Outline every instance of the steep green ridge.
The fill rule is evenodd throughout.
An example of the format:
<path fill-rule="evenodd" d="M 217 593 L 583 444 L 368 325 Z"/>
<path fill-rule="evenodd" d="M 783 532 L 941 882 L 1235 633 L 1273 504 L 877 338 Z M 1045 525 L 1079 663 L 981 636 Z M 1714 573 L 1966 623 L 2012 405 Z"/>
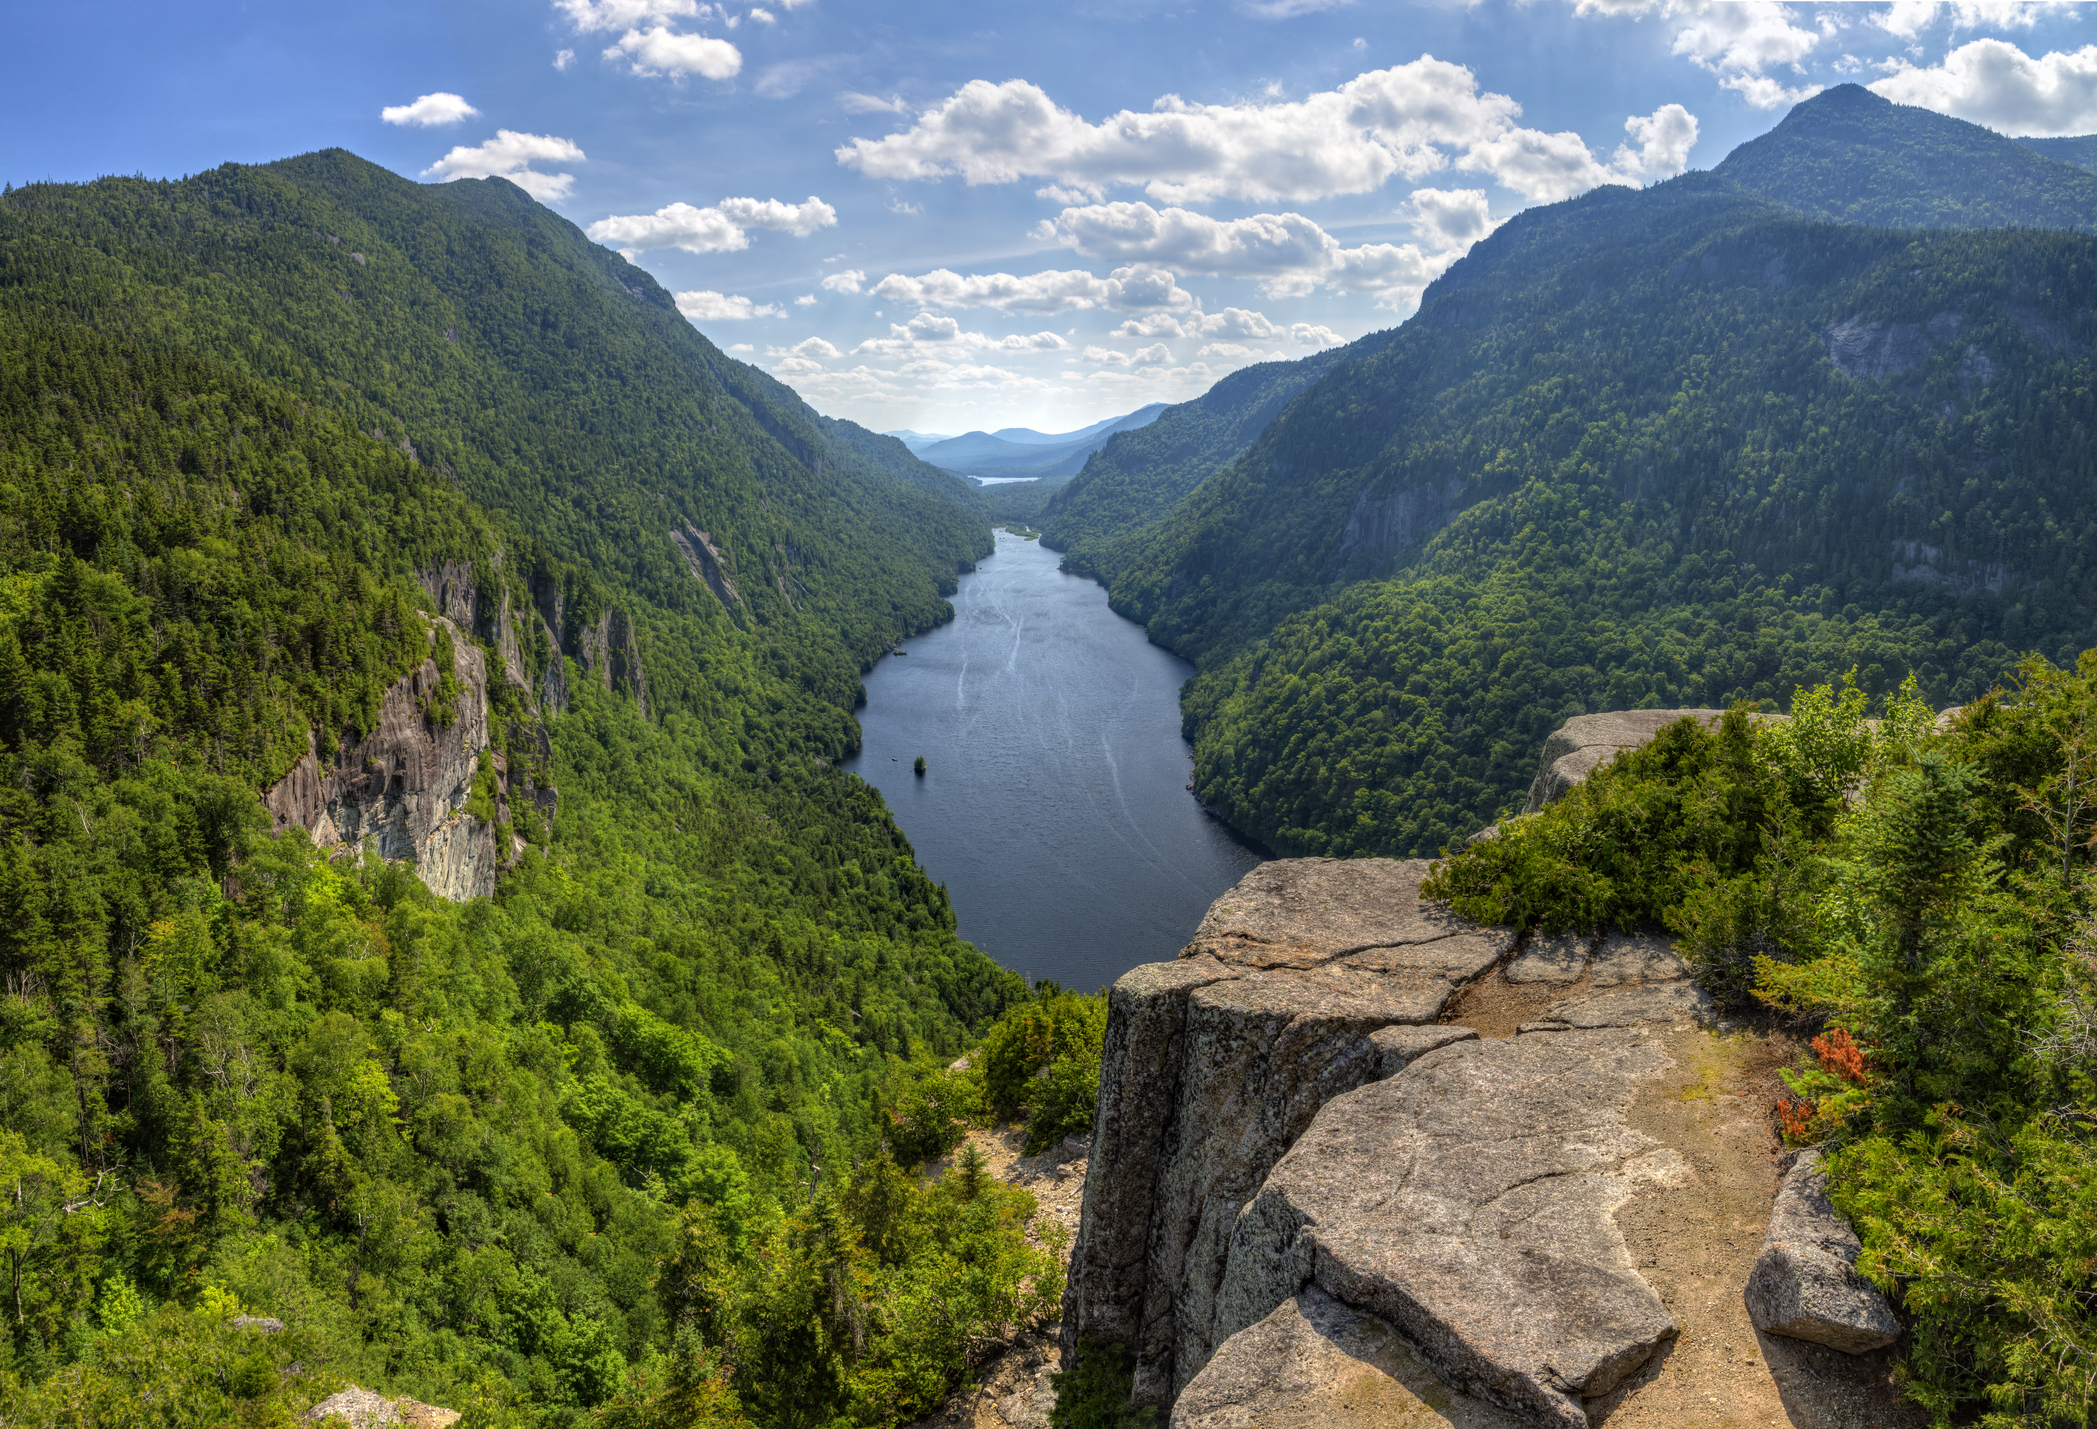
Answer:
<path fill-rule="evenodd" d="M 408 445 L 426 465 L 453 472 L 466 495 L 504 513 L 559 558 L 585 565 L 669 611 L 719 604 L 694 582 L 668 532 L 687 526 L 707 531 L 730 557 L 748 616 L 799 653 L 796 674 L 832 699 L 856 696 L 855 673 L 899 634 L 940 620 L 956 571 L 990 548 L 984 524 L 939 493 L 941 477 L 893 458 L 871 461 L 771 377 L 725 356 L 685 321 L 661 286 L 501 179 L 418 186 L 338 150 L 259 167 L 226 166 L 178 183 L 112 179 L 85 186 L 25 186 L 0 209 L 0 304 L 63 303 L 95 325 L 225 354 L 253 372 L 342 409 L 357 427 Z"/>
<path fill-rule="evenodd" d="M 874 791 L 837 769 L 864 660 L 946 612 L 941 595 L 989 535 L 900 444 L 817 418 L 769 378 L 719 355 L 648 280 L 500 181 L 427 190 L 337 153 L 173 182 L 37 186 L 0 197 L 0 1168 L 14 1192 L 0 1214 L 14 1309 L 0 1353 L 0 1415 L 32 1422 L 113 1422 L 150 1398 L 172 1421 L 280 1424 L 346 1378 L 469 1410 L 478 1424 L 570 1424 L 622 1394 L 634 1424 L 686 1391 L 774 1424 L 814 1410 L 872 1422 L 936 1402 L 1044 1270 L 1021 1238 L 1024 1205 L 964 1188 L 915 1210 L 838 1309 L 858 1328 L 816 1344 L 797 1290 L 908 1201 L 882 1143 L 922 1156 L 946 1129 L 917 1088 L 1023 990 L 967 943 Z M 520 615 L 561 613 L 564 632 L 616 611 L 636 633 L 643 672 L 608 690 L 561 649 L 523 641 L 528 684 L 565 660 L 565 713 L 492 679 L 494 750 L 559 787 L 557 819 L 515 814 L 529 848 L 489 901 L 442 903 L 399 865 L 322 858 L 298 831 L 273 839 L 256 794 L 305 750 L 306 734 L 367 731 L 387 684 L 458 648 L 428 623 L 424 575 L 447 564 Z M 692 1335 L 726 1329 L 656 1283 L 655 1260 L 699 1236 L 758 1344 L 731 1372 Z M 737 592 L 719 596 L 668 535 L 706 530 Z M 287 1320 L 281 1340 L 227 1326 L 237 1307 Z M 452 719 L 441 685 L 424 713 Z"/>
<path fill-rule="evenodd" d="M 2097 134 L 2055 138 L 2019 138 L 2017 142 L 2051 159 L 2097 172 Z"/>
<path fill-rule="evenodd" d="M 1491 820 L 1526 784 L 1532 751 L 1557 718 L 1587 708 L 1785 698 L 1796 680 L 1878 665 L 1877 695 L 1913 667 L 1940 703 L 1977 695 L 2022 648 L 2071 653 L 2088 641 L 2092 592 L 2080 499 L 2091 469 L 2088 381 L 2091 239 L 2034 231 L 1912 233 L 1808 223 L 1744 196 L 1716 176 L 1692 175 L 1640 193 L 1614 188 L 1516 218 L 1448 273 L 1384 349 L 1334 370 L 1283 410 L 1247 453 L 1122 547 L 1133 554 L 1111 586 L 1115 606 L 1204 669 L 1185 701 L 1199 793 L 1237 826 L 1288 852 L 1426 852 Z M 1406 582 L 1394 587 L 1334 594 L 1363 578 Z"/>
<path fill-rule="evenodd" d="M 2040 227 L 2091 230 L 2097 227 L 2097 176 L 2033 142 L 2011 139 L 1974 124 L 1885 100 L 1858 85 L 1846 83 L 1795 106 L 1771 132 L 1736 148 L 1713 172 L 1748 193 L 1836 222 L 1910 228 Z"/>
<path fill-rule="evenodd" d="M 1110 584 L 1126 562 L 1118 541 L 1161 517 L 1217 469 L 1245 450 L 1286 402 L 1340 362 L 1381 347 L 1389 334 L 1377 334 L 1296 362 L 1256 364 L 1227 376 L 1197 399 L 1170 407 L 1144 428 L 1115 434 L 1067 485 L 1056 491 L 1040 510 L 1044 544 L 1065 553 L 1065 568 Z"/>

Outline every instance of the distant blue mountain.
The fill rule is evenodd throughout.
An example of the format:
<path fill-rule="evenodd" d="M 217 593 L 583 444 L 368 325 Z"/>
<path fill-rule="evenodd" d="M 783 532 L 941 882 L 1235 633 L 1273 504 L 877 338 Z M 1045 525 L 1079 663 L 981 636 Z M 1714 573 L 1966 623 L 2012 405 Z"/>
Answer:
<path fill-rule="evenodd" d="M 899 439 L 914 454 L 920 453 L 927 447 L 952 439 L 951 434 L 927 433 L 904 429 L 899 429 L 881 434 Z"/>
<path fill-rule="evenodd" d="M 912 449 L 923 461 L 958 474 L 991 477 L 1035 477 L 1051 483 L 1075 475 L 1090 454 L 1102 447 L 1113 433 L 1144 427 L 1166 409 L 1166 403 L 1153 403 L 1124 416 L 1109 419 L 1072 432 L 1048 435 L 1028 428 L 1007 428 L 994 433 L 978 431 Z"/>

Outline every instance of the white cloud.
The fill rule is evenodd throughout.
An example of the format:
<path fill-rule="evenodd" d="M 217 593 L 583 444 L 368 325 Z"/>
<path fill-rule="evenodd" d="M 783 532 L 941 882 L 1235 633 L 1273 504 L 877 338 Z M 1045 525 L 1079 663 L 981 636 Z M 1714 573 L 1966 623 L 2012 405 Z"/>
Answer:
<path fill-rule="evenodd" d="M 1330 327 L 1304 322 L 1291 324 L 1289 332 L 1290 340 L 1301 346 L 1320 349 L 1344 344 L 1346 339 Z"/>
<path fill-rule="evenodd" d="M 1362 37 L 1356 37 L 1351 43 L 1351 48 L 1358 52 L 1364 51 L 1368 48 L 1366 39 Z"/>
<path fill-rule="evenodd" d="M 1164 343 L 1156 343 L 1132 353 L 1126 353 L 1089 344 L 1084 350 L 1085 359 L 1099 364 L 1123 367 L 1141 367 L 1162 366 L 1170 363 L 1171 359 L 1169 351 Z"/>
<path fill-rule="evenodd" d="M 903 305 L 945 308 L 985 307 L 1002 311 L 1047 314 L 1100 307 L 1123 311 L 1195 311 L 1200 305 L 1193 295 L 1178 286 L 1175 275 L 1165 268 L 1140 263 L 1116 269 L 1104 280 L 1085 270 L 1048 270 L 1023 276 L 1001 273 L 962 275 L 943 268 L 915 277 L 891 273 L 872 288 L 873 295 Z"/>
<path fill-rule="evenodd" d="M 1673 177 L 1687 170 L 1689 154 L 1699 136 L 1698 120 L 1677 102 L 1661 106 L 1646 117 L 1631 116 L 1625 120 L 1625 129 L 1630 138 L 1616 149 L 1613 158 L 1616 171 L 1633 178 L 1664 179 Z"/>
<path fill-rule="evenodd" d="M 679 311 L 694 323 L 749 320 L 755 318 L 781 316 L 781 310 L 775 305 L 757 305 L 747 297 L 724 294 L 709 290 L 693 290 L 675 293 L 674 297 Z"/>
<path fill-rule="evenodd" d="M 1621 146 L 1611 167 L 1596 159 L 1576 133 L 1547 134 L 1515 125 L 1522 108 L 1508 96 L 1481 91 L 1469 69 L 1425 56 L 1408 64 L 1368 73 L 1301 101 L 1208 105 L 1164 95 L 1149 113 L 1122 111 L 1095 125 L 1054 104 L 1044 91 L 1027 81 L 973 81 L 918 116 L 913 126 L 879 140 L 857 139 L 835 151 L 840 163 L 888 180 L 932 180 L 956 174 L 972 185 L 1050 179 L 1036 194 L 1073 207 L 1099 203 L 1107 187 L 1140 184 L 1153 197 L 1183 205 L 1222 199 L 1312 199 L 1373 190 L 1395 176 L 1416 180 L 1455 164 L 1490 176 L 1530 198 L 1562 198 L 1602 183 L 1671 176 L 1686 166 L 1685 124 L 1692 143 L 1696 121 L 1678 104 L 1626 123 L 1639 147 Z M 1731 51 L 1709 36 L 1694 43 L 1717 64 L 1730 64 Z M 1753 36 L 1741 35 L 1733 48 L 1761 54 Z"/>
<path fill-rule="evenodd" d="M 856 353 L 897 355 L 927 346 L 949 346 L 968 351 L 997 351 L 1018 353 L 1068 350 L 1069 344 L 1057 333 L 1046 331 L 993 338 L 982 333 L 963 330 L 955 318 L 926 310 L 904 324 L 891 324 L 889 338 L 865 340 L 852 350 Z"/>
<path fill-rule="evenodd" d="M 1035 197 L 1051 201 L 1063 206 L 1073 206 L 1103 201 L 1105 190 L 1096 186 L 1072 187 L 1051 184 L 1038 188 L 1034 192 Z"/>
<path fill-rule="evenodd" d="M 1254 355 L 1254 349 L 1237 343 L 1212 343 L 1202 347 L 1196 355 L 1201 358 L 1215 358 L 1225 360 L 1236 360 Z"/>
<path fill-rule="evenodd" d="M 1922 69 L 1902 63 L 1895 72 L 1869 85 L 1871 90 L 1895 102 L 1923 107 L 2017 135 L 2062 135 L 2087 133 L 2097 128 L 2097 46 L 2033 57 L 2006 41 L 1984 37 L 1952 50 L 1939 65 Z"/>
<path fill-rule="evenodd" d="M 1895 0 L 1886 10 L 1873 13 L 1870 17 L 1873 24 L 1897 36 L 1913 39 L 1942 20 L 1949 19 L 1953 29 L 2031 27 L 2044 10 L 2055 9 L 2072 0 L 2056 0 L 2050 4 L 2032 0 L 1906 0 Z"/>
<path fill-rule="evenodd" d="M 713 37 L 675 33 L 661 25 L 648 30 L 629 29 L 616 44 L 603 51 L 608 60 L 631 59 L 631 73 L 641 76 L 699 74 L 708 79 L 724 80 L 735 76 L 741 69 L 742 55 L 732 43 Z"/>
<path fill-rule="evenodd" d="M 862 270 L 851 269 L 828 275 L 821 279 L 818 285 L 820 289 L 846 294 L 857 294 L 861 292 L 866 275 Z"/>
<path fill-rule="evenodd" d="M 795 357 L 782 360 L 773 367 L 774 372 L 783 376 L 802 375 L 824 371 L 820 363 L 816 361 Z"/>
<path fill-rule="evenodd" d="M 1228 307 L 1218 313 L 1207 315 L 1200 320 L 1197 330 L 1208 335 L 1221 335 L 1233 338 L 1266 339 L 1274 337 L 1281 329 L 1262 313 L 1237 307 Z"/>
<path fill-rule="evenodd" d="M 1536 203 L 1555 202 L 1597 187 L 1618 177 L 1595 159 L 1577 132 L 1565 131 L 1554 135 L 1527 129 L 1514 129 L 1475 147 L 1458 161 L 1458 168 L 1489 173 L 1496 181 Z"/>
<path fill-rule="evenodd" d="M 460 95 L 446 92 L 436 92 L 420 96 L 410 104 L 384 107 L 381 111 L 381 119 L 388 124 L 433 127 L 453 124 L 480 113 Z"/>
<path fill-rule="evenodd" d="M 1435 250 L 1464 249 L 1490 233 L 1497 225 L 1490 215 L 1486 192 L 1479 189 L 1447 190 L 1425 187 L 1414 190 L 1408 198 L 1409 219 L 1416 233 Z"/>
<path fill-rule="evenodd" d="M 1148 113 L 1123 110 L 1094 125 L 1058 106 L 1039 87 L 1023 80 L 971 82 L 919 115 L 912 127 L 881 139 L 856 139 L 836 151 L 840 162 L 880 179 L 915 180 L 958 175 L 971 185 L 1041 178 L 1080 188 L 1144 184 L 1152 197 L 1171 201 L 1305 199 L 1372 190 L 1396 174 L 1417 179 L 1448 164 L 1439 146 L 1467 148 L 1509 128 L 1521 107 L 1505 95 L 1481 93 L 1469 69 L 1425 56 L 1407 64 L 1369 73 L 1300 101 L 1197 105 L 1167 94 Z"/>
<path fill-rule="evenodd" d="M 556 162 L 583 161 L 586 157 L 581 148 L 568 139 L 499 129 L 494 137 L 476 146 L 456 146 L 423 173 L 446 182 L 464 178 L 502 177 L 516 184 L 540 202 L 552 202 L 566 197 L 574 182 L 571 173 L 541 174 L 528 166 L 539 161 Z"/>
<path fill-rule="evenodd" d="M 749 354 L 755 351 L 753 345 L 746 343 L 738 343 L 730 346 L 727 351 L 734 353 Z"/>
<path fill-rule="evenodd" d="M 818 300 L 813 292 L 795 297 L 793 301 L 795 306 L 815 306 Z"/>
<path fill-rule="evenodd" d="M 563 48 L 556 53 L 552 66 L 558 71 L 565 71 L 573 62 L 575 58 L 575 51 L 571 48 Z"/>
<path fill-rule="evenodd" d="M 773 26 L 777 23 L 776 18 L 772 13 L 761 7 L 752 7 L 748 12 L 748 18 L 753 21 Z"/>
<path fill-rule="evenodd" d="M 849 114 L 864 114 L 882 112 L 901 115 L 909 112 L 909 108 L 899 95 L 892 95 L 887 99 L 854 91 L 843 91 L 838 98 L 839 105 Z"/>
<path fill-rule="evenodd" d="M 1819 92 L 1817 84 L 1790 88 L 1764 72 L 1774 66 L 1799 70 L 1799 62 L 1840 25 L 1823 11 L 1822 33 L 1796 25 L 1794 7 L 1777 0 L 1573 0 L 1575 12 L 1583 16 L 1636 17 L 1658 12 L 1673 28 L 1672 50 L 1718 76 L 1721 86 L 1737 91 L 1754 107 L 1767 109 L 1801 101 Z"/>
<path fill-rule="evenodd" d="M 841 355 L 840 349 L 821 337 L 810 337 L 792 346 L 788 351 L 794 357 L 806 359 L 834 359 Z"/>
<path fill-rule="evenodd" d="M 1268 297 L 1301 297 L 1321 284 L 1345 291 L 1388 295 L 1395 304 L 1417 299 L 1419 291 L 1454 260 L 1455 254 L 1428 256 L 1416 245 L 1371 244 L 1347 250 L 1313 221 L 1296 213 L 1264 214 L 1224 221 L 1181 208 L 1157 209 L 1143 202 L 1117 202 L 1064 210 L 1052 224 L 1044 225 L 1048 236 L 1087 255 L 1179 270 L 1253 279 Z"/>
<path fill-rule="evenodd" d="M 1119 325 L 1111 334 L 1116 337 L 1129 338 L 1183 337 L 1187 333 L 1181 322 L 1167 312 L 1153 312 L 1138 318 L 1130 318 Z"/>
<path fill-rule="evenodd" d="M 582 32 L 630 29 L 645 23 L 684 18 L 703 18 L 712 12 L 712 6 L 695 0 L 554 0 L 554 8 L 568 17 L 575 29 Z"/>
<path fill-rule="evenodd" d="M 703 209 L 679 201 L 648 215 L 609 216 L 591 224 L 585 232 L 593 241 L 615 245 L 628 253 L 675 247 L 696 254 L 747 249 L 750 229 L 783 231 L 800 238 L 837 223 L 835 208 L 811 195 L 803 204 L 790 204 L 774 199 L 730 198 Z"/>

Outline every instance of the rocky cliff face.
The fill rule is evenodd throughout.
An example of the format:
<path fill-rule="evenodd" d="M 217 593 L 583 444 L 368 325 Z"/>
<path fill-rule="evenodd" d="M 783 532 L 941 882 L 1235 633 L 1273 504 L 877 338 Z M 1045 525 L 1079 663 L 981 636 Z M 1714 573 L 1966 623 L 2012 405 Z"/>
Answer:
<path fill-rule="evenodd" d="M 1776 1187 L 1765 1109 L 1690 1127 L 1638 1110 L 1683 1079 L 1704 1088 L 1729 1054 L 1709 1032 L 1718 1015 L 1664 939 L 1624 936 L 1518 940 L 1510 930 L 1473 925 L 1418 897 L 1425 861 L 1285 860 L 1264 865 L 1217 901 L 1178 960 L 1133 969 L 1112 988 L 1094 1140 L 1062 1317 L 1065 1356 L 1090 1340 L 1134 1349 L 1137 1403 L 1171 1406 L 1174 1426 L 1383 1423 L 1588 1426 L 1590 1408 L 1631 1380 L 1683 1327 L 1618 1224 L 1628 1202 L 1666 1194 L 1690 1216 L 1723 1204 L 1731 1239 L 1758 1238 Z M 1691 711 L 1643 711 L 1573 720 L 1543 753 L 1534 804 L 1559 798 L 1601 761 Z M 1714 1133 L 1755 1142 L 1723 1168 L 1708 1154 Z M 1736 1285 L 1731 1306 L 1750 1337 Z M 1700 1230 L 1690 1259 L 1708 1261 Z M 1775 1405 L 1768 1374 L 1755 1391 Z"/>
<path fill-rule="evenodd" d="M 370 839 L 383 857 L 410 863 L 427 886 L 444 898 L 460 900 L 492 893 L 497 872 L 522 853 L 523 842 L 512 835 L 504 847 L 497 830 L 512 823 L 512 800 L 531 799 L 550 818 L 554 808 L 555 790 L 536 788 L 523 770 L 513 776 L 489 739 L 488 672 L 483 654 L 450 619 L 439 615 L 430 624 L 432 655 L 420 668 L 387 688 L 376 726 L 361 739 L 344 738 L 334 750 L 310 749 L 286 776 L 263 794 L 277 832 L 298 824 L 324 849 L 357 849 Z M 493 822 L 465 812 L 484 760 L 491 766 L 495 796 Z M 440 631 L 451 638 L 454 688 L 448 713 L 444 707 L 436 648 Z"/>

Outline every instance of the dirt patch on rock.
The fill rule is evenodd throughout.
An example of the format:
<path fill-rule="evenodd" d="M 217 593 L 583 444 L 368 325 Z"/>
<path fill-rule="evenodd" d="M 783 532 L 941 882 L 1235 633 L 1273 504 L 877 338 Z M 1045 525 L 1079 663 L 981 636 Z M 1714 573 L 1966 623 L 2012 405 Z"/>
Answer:
<path fill-rule="evenodd" d="M 1556 1003 L 1587 994 L 1595 988 L 1591 977 L 1585 976 L 1574 982 L 1546 982 L 1512 983 L 1505 980 L 1505 963 L 1466 986 L 1452 1001 L 1439 1020 L 1444 1023 L 1472 1027 L 1482 1037 L 1497 1038 L 1513 1037 L 1521 1025 L 1547 1019 L 1549 1009 Z"/>
<path fill-rule="evenodd" d="M 1794 1429 L 1903 1429 L 1924 1419 L 1899 1403 L 1891 1381 L 1892 1350 L 1854 1357 L 1801 1341 L 1757 1334 L 1742 1301 L 1747 1276 L 1759 1252 L 1777 1187 L 1780 1150 L 1768 1113 L 1780 1087 L 1774 1071 L 1792 1056 L 1792 1044 L 1779 1034 L 1683 1032 L 1661 1034 L 1674 1067 L 1645 1082 L 1627 1121 L 1674 1150 L 1689 1164 L 1694 1176 L 1681 1186 L 1647 1186 L 1615 1215 L 1636 1266 L 1681 1325 L 1680 1335 L 1616 1390 L 1589 1405 L 1591 1419 L 1612 1429 L 1677 1429 L 1682 1426 L 1790 1426 Z"/>

